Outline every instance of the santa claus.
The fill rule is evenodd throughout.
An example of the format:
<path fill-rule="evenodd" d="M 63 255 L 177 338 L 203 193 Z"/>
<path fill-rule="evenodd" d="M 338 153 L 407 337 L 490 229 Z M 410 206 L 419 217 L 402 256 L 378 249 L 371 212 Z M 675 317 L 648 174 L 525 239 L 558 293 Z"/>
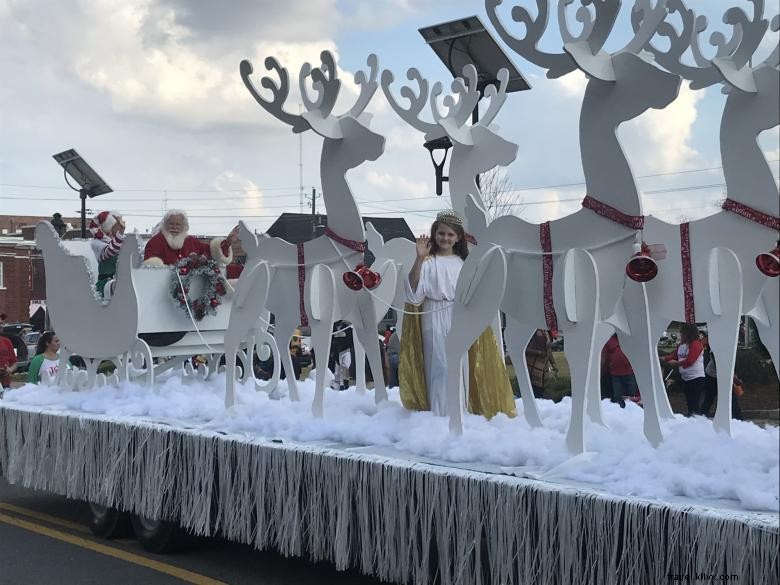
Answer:
<path fill-rule="evenodd" d="M 189 235 L 189 224 L 186 212 L 174 209 L 167 212 L 159 225 L 159 232 L 152 237 L 146 244 L 144 254 L 144 264 L 154 266 L 171 265 L 193 253 L 207 256 L 223 264 L 228 264 L 233 260 L 232 244 L 237 240 L 238 227 L 234 228 L 226 238 L 214 238 L 208 243 L 202 242 L 195 237 Z"/>
<path fill-rule="evenodd" d="M 121 214 L 114 211 L 102 211 L 90 221 L 89 228 L 94 235 L 91 246 L 98 262 L 98 276 L 96 287 L 99 294 L 106 300 L 110 299 L 114 290 L 117 258 L 125 237 L 125 225 Z"/>

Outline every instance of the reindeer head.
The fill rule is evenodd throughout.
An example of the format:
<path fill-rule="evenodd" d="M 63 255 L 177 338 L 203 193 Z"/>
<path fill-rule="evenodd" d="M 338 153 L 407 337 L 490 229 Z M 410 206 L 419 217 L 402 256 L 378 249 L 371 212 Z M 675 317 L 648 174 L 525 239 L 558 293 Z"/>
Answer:
<path fill-rule="evenodd" d="M 498 72 L 498 85 L 488 85 L 483 96 L 490 98 L 490 104 L 475 125 L 469 123 L 473 111 L 482 96 L 478 88 L 478 78 L 476 68 L 470 64 L 463 68 L 463 77 L 456 78 L 451 85 L 452 93 L 443 98 L 444 114 L 439 106 L 438 99 L 443 92 L 442 83 L 436 82 L 429 93 L 427 80 L 414 68 L 408 69 L 407 78 L 416 81 L 419 89 L 416 94 L 409 85 L 401 87 L 400 95 L 410 101 L 409 108 L 403 108 L 393 96 L 390 86 L 394 80 L 393 72 L 383 70 L 381 81 L 383 91 L 394 111 L 409 124 L 424 133 L 426 140 L 449 137 L 456 151 L 473 150 L 476 155 L 468 158 L 475 167 L 468 170 L 472 175 L 484 172 L 498 165 L 506 166 L 516 158 L 518 146 L 500 137 L 490 125 L 506 100 L 506 90 L 509 74 L 505 68 Z M 421 113 L 427 102 L 430 107 L 434 122 L 427 122 L 421 119 Z"/>
<path fill-rule="evenodd" d="M 376 55 L 372 54 L 366 59 L 370 72 L 358 71 L 355 75 L 355 83 L 360 86 L 360 93 L 355 103 L 349 111 L 341 115 L 334 115 L 332 111 L 339 93 L 341 82 L 337 76 L 337 68 L 332 54 L 328 50 L 320 54 L 321 65 L 315 69 L 307 61 L 301 68 L 299 76 L 299 87 L 305 110 L 300 116 L 285 111 L 283 106 L 289 95 L 289 76 L 286 68 L 281 67 L 276 57 L 265 58 L 265 69 L 277 72 L 279 83 L 269 77 L 262 77 L 260 85 L 271 92 L 273 97 L 270 101 L 262 97 L 250 78 L 253 72 L 253 66 L 247 59 L 240 62 L 240 73 L 245 85 L 258 104 L 275 117 L 291 126 L 294 134 L 311 129 L 327 141 L 341 141 L 345 138 L 360 138 L 360 140 L 346 140 L 347 144 L 360 144 L 360 149 L 344 150 L 344 161 L 346 168 L 353 168 L 363 162 L 375 160 L 382 154 L 384 147 L 384 137 L 373 132 L 367 127 L 370 116 L 363 114 L 378 86 L 377 80 L 378 62 Z M 311 95 L 307 84 L 310 78 L 315 97 Z M 366 123 L 360 122 L 359 118 L 365 119 Z"/>
<path fill-rule="evenodd" d="M 709 43 L 717 52 L 711 60 L 704 57 L 701 47 L 700 36 L 709 27 L 706 16 L 698 16 L 684 5 L 683 0 L 668 0 L 669 12 L 678 14 L 683 25 L 679 32 L 672 24 L 665 22 L 658 27 L 658 35 L 668 38 L 669 48 L 665 51 L 658 49 L 649 37 L 642 48 L 653 54 L 657 62 L 669 71 L 689 80 L 691 89 L 701 89 L 721 82 L 726 84 L 724 92 L 736 90 L 750 95 L 769 90 L 777 84 L 775 72 L 780 62 L 780 43 L 763 62 L 756 66 L 751 65 L 753 55 L 770 25 L 763 17 L 764 0 L 748 0 L 755 6 L 751 19 L 741 8 L 731 7 L 724 13 L 723 22 L 732 27 L 732 36 L 729 40 L 719 31 L 710 36 Z M 632 13 L 632 24 L 635 30 L 642 26 L 648 0 L 640 0 Z M 694 65 L 683 63 L 682 59 L 689 46 L 694 59 Z M 780 15 L 775 15 L 770 26 L 773 31 L 780 29 Z"/>

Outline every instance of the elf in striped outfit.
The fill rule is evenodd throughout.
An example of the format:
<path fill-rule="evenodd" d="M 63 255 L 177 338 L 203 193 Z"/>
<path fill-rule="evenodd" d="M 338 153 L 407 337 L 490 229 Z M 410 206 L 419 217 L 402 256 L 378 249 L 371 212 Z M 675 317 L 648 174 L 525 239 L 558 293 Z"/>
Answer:
<path fill-rule="evenodd" d="M 125 224 L 120 213 L 112 211 L 103 211 L 91 220 L 89 227 L 94 235 L 91 246 L 98 262 L 98 279 L 96 285 L 96 289 L 103 299 L 109 300 L 113 293 L 115 285 L 115 278 L 117 258 L 125 237 Z"/>

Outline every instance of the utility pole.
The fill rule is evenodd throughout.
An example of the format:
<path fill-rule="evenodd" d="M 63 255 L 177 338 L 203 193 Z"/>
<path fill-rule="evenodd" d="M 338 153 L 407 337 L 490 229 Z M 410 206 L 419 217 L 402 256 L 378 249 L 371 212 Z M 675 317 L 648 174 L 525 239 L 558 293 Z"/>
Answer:
<path fill-rule="evenodd" d="M 303 172 L 303 158 L 302 160 L 303 144 L 302 140 L 304 132 L 300 132 L 298 136 L 299 160 L 299 213 L 303 212 L 304 203 L 304 199 Z M 301 115 L 303 111 L 303 106 L 299 102 L 299 115 Z"/>
<path fill-rule="evenodd" d="M 311 201 L 311 226 L 312 238 L 316 237 L 316 228 L 319 222 L 317 220 L 316 205 L 316 201 L 319 196 L 316 191 L 316 187 L 312 187 L 311 196 L 307 196 Z"/>

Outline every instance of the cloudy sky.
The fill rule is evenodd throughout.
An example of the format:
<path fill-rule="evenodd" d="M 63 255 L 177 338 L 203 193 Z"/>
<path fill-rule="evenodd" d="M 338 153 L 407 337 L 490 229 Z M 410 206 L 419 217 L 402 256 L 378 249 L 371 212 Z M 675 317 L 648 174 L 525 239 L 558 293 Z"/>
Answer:
<path fill-rule="evenodd" d="M 291 72 L 294 86 L 302 62 L 317 63 L 322 49 L 335 53 L 344 85 L 335 111 L 347 111 L 356 95 L 351 79 L 371 52 L 401 80 L 409 66 L 418 66 L 428 79 L 447 81 L 448 74 L 416 29 L 476 13 L 489 26 L 483 2 L 472 0 L 223 0 L 0 0 L 0 196 L 3 214 L 77 215 L 78 195 L 67 188 L 52 154 L 74 147 L 116 191 L 87 203 L 94 212 L 108 208 L 124 211 L 130 225 L 144 232 L 155 224 L 165 208 L 187 208 L 195 233 L 223 233 L 241 217 L 261 231 L 282 211 L 299 211 L 300 190 L 320 189 L 319 158 L 321 139 L 309 131 L 300 138 L 260 108 L 244 88 L 237 68 L 241 59 L 251 59 L 259 73 L 265 55 L 275 55 Z M 684 86 L 678 99 L 664 111 L 651 111 L 622 128 L 621 135 L 643 194 L 644 209 L 672 222 L 712 214 L 723 194 L 717 131 L 724 98 L 717 87 L 695 92 Z M 520 145 L 518 159 L 506 170 L 508 181 L 522 202 L 517 215 L 536 222 L 574 212 L 584 192 L 576 123 L 586 79 L 578 71 L 555 81 L 546 79 L 543 71 L 506 49 L 534 89 L 510 95 L 496 121 L 504 137 Z M 370 105 L 373 129 L 388 138 L 384 156 L 351 172 L 351 187 L 364 215 L 404 216 L 415 231 L 425 228 L 437 210 L 449 206 L 449 197 L 435 198 L 433 170 L 420 133 L 404 124 L 388 107 L 380 90 Z M 733 4 L 752 10 L 748 0 L 688 0 L 689 6 L 710 16 L 711 29 L 729 30 L 720 23 L 724 9 Z M 761 136 L 761 143 L 777 176 L 780 153 L 777 128 Z M 606 48 L 615 50 L 627 43 L 629 1 Z M 558 51 L 561 43 L 554 17 L 541 48 Z M 763 59 L 777 43 L 777 34 L 768 33 L 758 54 Z M 778 14 L 780 0 L 767 0 L 767 16 Z M 297 114 L 299 98 L 292 94 L 286 108 Z"/>

